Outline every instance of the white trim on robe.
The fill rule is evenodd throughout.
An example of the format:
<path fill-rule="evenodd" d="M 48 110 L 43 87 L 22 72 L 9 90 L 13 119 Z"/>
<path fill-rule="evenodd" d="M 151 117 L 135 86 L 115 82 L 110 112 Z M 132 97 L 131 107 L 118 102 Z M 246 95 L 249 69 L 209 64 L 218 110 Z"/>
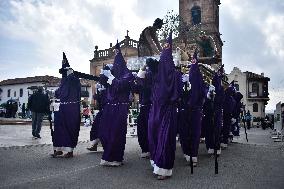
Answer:
<path fill-rule="evenodd" d="M 168 169 L 160 168 L 156 165 L 155 164 L 153 173 L 161 176 L 171 176 L 172 174 L 172 169 Z"/>
<path fill-rule="evenodd" d="M 187 162 L 190 162 L 190 156 L 184 154 L 184 156 Z M 197 163 L 197 157 L 192 157 L 192 159 L 193 163 Z"/>
<path fill-rule="evenodd" d="M 150 160 L 150 163 L 153 168 L 154 168 L 155 164 L 153 160 Z"/>

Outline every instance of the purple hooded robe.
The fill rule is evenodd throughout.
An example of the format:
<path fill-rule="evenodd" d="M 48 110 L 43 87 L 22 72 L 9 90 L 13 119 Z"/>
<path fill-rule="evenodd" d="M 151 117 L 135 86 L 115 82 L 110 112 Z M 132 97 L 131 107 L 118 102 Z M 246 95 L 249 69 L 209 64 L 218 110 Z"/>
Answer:
<path fill-rule="evenodd" d="M 59 87 L 55 93 L 56 98 L 60 99 L 60 104 L 59 111 L 55 111 L 54 118 L 54 126 L 53 145 L 55 148 L 55 150 L 62 151 L 60 150 L 71 152 L 77 145 L 80 128 L 80 101 L 81 87 L 80 80 L 72 74 L 62 78 L 61 83 Z"/>
<path fill-rule="evenodd" d="M 240 115 L 242 107 L 241 98 L 242 100 L 243 96 L 240 92 L 237 92 L 234 96 L 234 98 L 236 102 L 235 108 L 233 112 L 233 118 L 237 119 L 236 120 L 236 121 L 232 126 L 232 132 L 234 136 L 239 136 L 239 132 L 240 126 L 239 128 L 240 119 Z"/>
<path fill-rule="evenodd" d="M 127 124 L 127 117 L 129 105 L 129 97 L 132 83 L 134 78 L 132 74 L 128 69 L 125 61 L 120 50 L 118 42 L 115 47 L 117 52 L 114 59 L 114 63 L 111 71 L 114 78 L 111 85 L 106 89 L 106 103 L 102 112 L 102 116 L 100 122 L 100 131 L 99 133 L 101 142 L 104 149 L 101 162 L 105 162 L 116 165 L 121 165 L 123 159 L 125 146 L 126 142 Z"/>
<path fill-rule="evenodd" d="M 152 78 L 152 72 L 148 71 L 147 71 L 145 75 L 145 78 L 139 78 L 139 76 L 136 80 L 137 82 L 134 87 L 134 91 L 138 93 L 139 95 L 140 110 L 137 119 L 137 130 L 138 142 L 141 148 L 143 154 L 144 153 L 148 153 L 149 151 L 148 136 L 148 121 L 150 109 L 152 104 L 151 99 Z"/>
<path fill-rule="evenodd" d="M 236 103 L 236 102 L 233 96 L 234 96 L 235 91 L 233 82 L 225 91 L 224 107 L 223 112 L 223 123 L 224 123 L 222 131 L 222 143 L 227 144 L 228 144 L 229 132 L 230 134 L 232 124 L 231 121 L 231 120 L 233 117 L 233 113 Z"/>
<path fill-rule="evenodd" d="M 152 106 L 150 111 L 148 124 L 149 124 L 148 132 L 149 142 L 149 147 L 151 159 L 151 163 L 154 168 L 154 173 L 158 175 L 167 176 L 171 176 L 174 163 L 175 155 L 176 144 L 177 122 L 177 102 L 181 94 L 182 88 L 181 73 L 175 70 L 172 53 L 172 38 L 170 33 L 170 35 L 160 57 L 160 62 L 158 66 L 158 70 L 157 74 L 154 79 L 153 87 L 152 92 Z"/>
<path fill-rule="evenodd" d="M 222 79 L 223 75 L 215 73 L 215 74 L 212 80 L 212 84 L 215 88 L 215 92 L 214 105 L 214 109 L 211 115 L 212 116 L 214 116 L 214 125 L 211 125 L 212 121 L 210 120 L 206 123 L 205 128 L 206 132 L 204 133 L 206 134 L 205 139 L 207 149 L 214 149 L 214 137 L 216 140 L 216 149 L 219 150 L 220 148 L 220 140 L 221 130 L 223 123 L 223 106 L 225 94 L 224 93 L 224 89 L 222 85 Z M 207 116 L 206 113 L 205 116 Z"/>
<path fill-rule="evenodd" d="M 198 63 L 194 63 L 196 64 L 191 64 L 191 66 L 189 72 L 189 80 L 191 84 L 191 91 L 190 89 L 189 93 L 188 108 L 189 106 L 188 115 L 189 132 L 188 142 L 190 145 L 190 149 L 185 150 L 184 153 L 187 160 L 188 162 L 189 160 L 188 156 L 192 155 L 192 157 L 197 157 L 200 140 L 201 131 L 202 119 L 202 109 L 205 99 L 207 93 L 207 89 L 203 80 L 202 75 L 199 68 Z M 197 61 L 197 55 L 195 52 L 194 57 Z"/>

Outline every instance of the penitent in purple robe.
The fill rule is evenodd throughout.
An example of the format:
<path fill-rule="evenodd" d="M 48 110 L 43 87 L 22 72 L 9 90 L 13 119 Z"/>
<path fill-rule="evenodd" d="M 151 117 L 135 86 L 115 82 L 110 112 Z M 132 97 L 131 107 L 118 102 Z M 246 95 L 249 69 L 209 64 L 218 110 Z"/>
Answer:
<path fill-rule="evenodd" d="M 127 69 L 125 61 L 120 50 L 119 44 L 117 42 L 116 46 L 116 50 L 117 50 L 113 66 L 111 71 L 113 76 L 116 77 L 112 81 L 111 85 L 107 87 L 106 94 L 106 103 L 102 112 L 102 115 L 100 123 L 100 131 L 99 133 L 101 142 L 104 149 L 101 161 L 101 165 L 118 166 L 122 164 L 124 153 L 125 146 L 126 142 L 127 124 L 127 117 L 129 105 L 129 97 L 133 80 L 134 78 L 131 72 Z"/>
<path fill-rule="evenodd" d="M 184 154 L 189 154 L 190 144 L 189 137 L 189 133 L 188 116 L 188 104 L 187 104 L 189 96 L 189 91 L 186 87 L 186 89 L 182 91 L 182 93 L 181 98 L 179 102 L 178 115 L 178 131 L 180 143 Z M 187 83 L 183 85 L 187 86 Z"/>
<path fill-rule="evenodd" d="M 241 98 L 242 100 L 243 96 L 240 92 L 237 92 L 234 96 L 234 98 L 236 102 L 236 103 L 233 113 L 233 118 L 237 119 L 236 120 L 236 122 L 232 125 L 232 129 L 231 130 L 234 136 L 240 136 L 239 133 L 239 129 L 240 129 L 239 125 L 240 119 L 240 115 L 242 107 Z"/>
<path fill-rule="evenodd" d="M 106 103 L 106 89 L 103 90 L 99 91 L 98 91 L 94 98 L 97 102 L 99 107 L 99 111 L 96 115 L 94 120 L 92 124 L 92 127 L 90 133 L 90 140 L 93 145 L 97 144 L 99 141 L 100 119 L 101 121 L 102 112 L 103 108 Z"/>
<path fill-rule="evenodd" d="M 205 139 L 207 149 L 214 149 L 214 145 L 218 151 L 220 148 L 220 139 L 221 131 L 223 123 L 223 105 L 225 96 L 224 91 L 224 89 L 222 85 L 222 77 L 223 77 L 220 73 L 218 76 L 217 72 L 212 79 L 212 83 L 215 88 L 215 92 L 216 94 L 214 100 L 214 111 L 210 113 L 214 113 L 214 125 L 212 125 L 212 121 L 207 122 L 205 126 L 206 130 L 206 134 Z M 216 142 L 216 145 L 213 144 Z M 216 139 L 216 141 L 213 140 Z"/>
<path fill-rule="evenodd" d="M 54 118 L 54 131 L 53 142 L 54 150 L 61 151 L 66 151 L 71 152 L 77 145 L 80 128 L 80 99 L 81 87 L 80 80 L 72 74 L 71 74 L 66 77 L 63 77 L 61 81 L 60 87 L 56 90 L 55 94 L 56 98 L 60 99 L 60 104 L 59 111 L 55 111 Z"/>
<path fill-rule="evenodd" d="M 202 119 L 202 109 L 207 91 L 207 89 L 203 80 L 202 75 L 199 68 L 198 63 L 191 64 L 191 65 L 189 73 L 189 80 L 191 84 L 191 89 L 189 93 L 188 108 L 189 106 L 188 113 L 188 121 L 190 134 L 188 139 L 190 143 L 190 149 L 188 149 L 185 153 L 186 160 L 189 161 L 190 160 L 190 156 L 192 153 L 192 157 L 197 157 L 200 140 L 201 131 Z M 195 55 L 196 59 L 197 61 L 197 55 Z"/>
<path fill-rule="evenodd" d="M 233 96 L 234 96 L 235 90 L 234 92 L 234 87 L 235 86 L 231 85 L 225 90 L 225 96 L 223 110 L 223 122 L 222 137 L 222 143 L 227 144 L 228 144 L 229 132 L 230 134 L 232 124 L 231 121 L 231 120 L 233 117 L 233 113 L 236 103 L 236 102 Z"/>
<path fill-rule="evenodd" d="M 154 168 L 154 173 L 158 175 L 167 176 L 171 176 L 175 158 L 176 141 L 177 125 L 177 102 L 181 94 L 182 88 L 181 73 L 175 70 L 172 53 L 172 40 L 171 34 L 161 54 L 160 58 L 160 62 L 158 66 L 158 70 L 157 74 L 154 79 L 153 87 L 152 92 L 152 106 L 150 111 L 148 124 L 149 124 L 148 132 L 151 163 Z"/>
<path fill-rule="evenodd" d="M 150 71 L 146 71 L 145 78 L 139 78 L 139 77 L 136 79 L 137 83 L 135 84 L 134 91 L 138 93 L 139 95 L 140 110 L 139 114 L 137 118 L 137 130 L 138 142 L 140 146 L 142 151 L 142 155 L 148 155 L 149 151 L 148 136 L 148 121 L 150 109 L 152 104 L 151 99 L 152 78 L 152 74 Z"/>

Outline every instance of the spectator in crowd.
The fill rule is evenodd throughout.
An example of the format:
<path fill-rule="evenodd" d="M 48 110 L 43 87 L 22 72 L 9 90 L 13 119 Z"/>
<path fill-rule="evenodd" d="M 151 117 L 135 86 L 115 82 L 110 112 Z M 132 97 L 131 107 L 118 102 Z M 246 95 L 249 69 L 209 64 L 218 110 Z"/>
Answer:
<path fill-rule="evenodd" d="M 88 106 L 86 106 L 83 110 L 84 124 L 84 126 L 89 126 L 90 124 L 90 110 Z"/>
<path fill-rule="evenodd" d="M 251 121 L 252 117 L 249 110 L 248 110 L 246 114 L 245 113 L 245 118 L 247 126 L 247 129 L 250 129 L 251 125 Z"/>
<path fill-rule="evenodd" d="M 43 89 L 39 87 L 38 91 L 30 96 L 28 102 L 28 109 L 30 109 L 32 113 L 32 134 L 35 140 L 36 139 L 41 138 L 40 135 L 41 127 L 44 114 L 48 112 L 49 110 L 49 100 L 47 95 L 43 94 Z"/>
<path fill-rule="evenodd" d="M 21 109 L 22 107 L 22 118 L 26 118 L 26 108 L 25 103 L 23 103 Z"/>

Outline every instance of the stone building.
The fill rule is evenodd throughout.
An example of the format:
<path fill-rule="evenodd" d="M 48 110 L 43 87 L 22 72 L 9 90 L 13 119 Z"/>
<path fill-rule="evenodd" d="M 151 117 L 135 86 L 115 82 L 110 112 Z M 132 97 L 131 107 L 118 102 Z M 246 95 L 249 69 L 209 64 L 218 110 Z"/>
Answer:
<path fill-rule="evenodd" d="M 245 106 L 245 110 L 249 110 L 253 117 L 257 117 L 264 118 L 265 116 L 265 106 L 266 106 L 269 99 L 268 87 L 268 83 L 270 80 L 270 78 L 264 76 L 264 73 L 258 74 L 246 71 L 247 72 L 242 72 L 239 68 L 235 67 L 234 67 L 230 74 L 227 75 L 228 79 L 228 82 L 235 81 L 237 91 L 241 92 L 245 98 L 241 99 Z"/>

